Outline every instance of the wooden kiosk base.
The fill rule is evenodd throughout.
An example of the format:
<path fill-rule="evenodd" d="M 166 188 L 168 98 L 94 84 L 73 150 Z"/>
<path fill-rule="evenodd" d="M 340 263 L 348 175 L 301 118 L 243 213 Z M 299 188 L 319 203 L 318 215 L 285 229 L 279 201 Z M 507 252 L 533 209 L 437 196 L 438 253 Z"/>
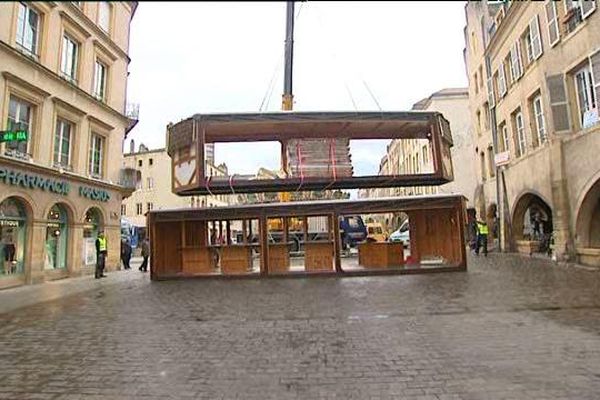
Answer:
<path fill-rule="evenodd" d="M 374 242 L 367 242 L 358 245 L 359 259 L 359 265 L 369 268 L 379 268 L 398 267 L 404 265 L 404 247 L 402 243 Z"/>
<path fill-rule="evenodd" d="M 148 228 L 151 244 L 151 279 L 156 280 L 191 277 L 238 276 L 290 275 L 289 243 L 269 243 L 268 218 L 304 218 L 318 216 L 328 216 L 329 241 L 305 241 L 305 272 L 327 274 L 356 274 L 409 273 L 462 270 L 466 269 L 465 229 L 466 224 L 465 199 L 462 195 L 430 195 L 376 199 L 336 200 L 245 205 L 209 208 L 151 211 L 148 215 Z M 391 213 L 404 212 L 409 218 L 411 268 L 390 268 L 404 265 L 402 243 L 364 243 L 359 245 L 359 268 L 353 267 L 346 271 L 342 268 L 339 218 L 345 215 L 356 215 L 372 213 Z M 259 243 L 232 244 L 230 238 L 226 245 L 208 246 L 208 224 L 212 221 L 226 221 L 229 236 L 229 221 L 243 221 L 243 227 L 250 226 L 249 221 L 259 222 Z M 256 247 L 261 255 L 260 274 L 253 272 L 252 247 Z M 423 260 L 433 259 L 444 260 L 433 266 Z M 217 252 L 220 256 L 220 273 L 215 264 Z M 250 237 L 243 231 L 242 237 Z"/>

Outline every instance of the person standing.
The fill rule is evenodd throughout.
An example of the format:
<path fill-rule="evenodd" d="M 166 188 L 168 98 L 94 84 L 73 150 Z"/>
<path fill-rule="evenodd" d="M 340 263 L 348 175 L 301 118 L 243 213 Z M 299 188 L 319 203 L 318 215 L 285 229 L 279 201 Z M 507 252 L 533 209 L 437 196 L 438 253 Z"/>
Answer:
<path fill-rule="evenodd" d="M 105 265 L 105 261 L 107 254 L 107 241 L 103 231 L 100 231 L 95 242 L 96 250 L 97 262 L 96 260 L 95 278 L 98 279 L 106 276 L 104 273 Z"/>
<path fill-rule="evenodd" d="M 130 245 L 128 240 L 124 238 L 123 238 L 121 242 L 121 259 L 123 263 L 124 267 L 124 269 L 131 269 L 130 262 L 132 251 L 131 245 Z"/>
<path fill-rule="evenodd" d="M 479 255 L 480 247 L 483 247 L 483 253 L 487 258 L 488 250 L 488 237 L 489 231 L 487 223 L 484 221 L 477 221 L 477 243 L 475 251 L 475 255 Z"/>
<path fill-rule="evenodd" d="M 147 272 L 148 268 L 148 260 L 150 253 L 150 249 L 149 242 L 147 238 L 144 238 L 141 245 L 141 254 L 143 258 L 143 262 L 139 268 L 139 270 L 143 272 Z"/>

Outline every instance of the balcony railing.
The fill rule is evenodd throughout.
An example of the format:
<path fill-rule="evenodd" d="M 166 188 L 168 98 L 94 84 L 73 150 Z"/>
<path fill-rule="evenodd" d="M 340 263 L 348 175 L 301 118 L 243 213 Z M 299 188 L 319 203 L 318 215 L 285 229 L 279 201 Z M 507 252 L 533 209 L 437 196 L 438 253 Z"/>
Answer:
<path fill-rule="evenodd" d="M 133 120 L 139 120 L 139 104 L 137 103 L 127 103 L 126 106 L 125 111 L 125 115 L 129 118 Z"/>
<path fill-rule="evenodd" d="M 138 183 L 141 179 L 141 172 L 135 169 L 136 168 L 132 168 L 126 167 L 128 168 L 121 168 L 120 173 L 120 179 L 119 184 L 124 187 L 128 189 L 135 190 Z"/>

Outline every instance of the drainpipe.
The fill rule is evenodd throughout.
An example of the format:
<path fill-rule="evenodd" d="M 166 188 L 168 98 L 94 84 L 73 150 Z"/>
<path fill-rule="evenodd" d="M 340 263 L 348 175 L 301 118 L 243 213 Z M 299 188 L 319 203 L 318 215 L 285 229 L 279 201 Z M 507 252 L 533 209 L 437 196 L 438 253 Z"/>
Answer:
<path fill-rule="evenodd" d="M 495 111 L 496 101 L 490 102 L 489 99 L 490 91 L 493 96 L 493 82 L 491 64 L 489 56 L 485 54 L 485 63 L 486 73 L 488 77 L 487 84 L 488 82 L 488 103 L 492 136 L 492 141 L 494 154 L 498 154 L 498 137 L 496 115 Z M 504 251 L 502 240 L 502 225 L 501 221 L 505 219 L 500 217 L 500 182 L 501 176 L 499 175 L 504 173 L 496 164 L 495 159 L 494 160 L 494 167 L 496 171 L 495 175 L 496 177 L 496 217 L 498 221 L 498 245 L 500 251 Z M 505 212 L 504 207 L 502 207 L 502 215 Z"/>

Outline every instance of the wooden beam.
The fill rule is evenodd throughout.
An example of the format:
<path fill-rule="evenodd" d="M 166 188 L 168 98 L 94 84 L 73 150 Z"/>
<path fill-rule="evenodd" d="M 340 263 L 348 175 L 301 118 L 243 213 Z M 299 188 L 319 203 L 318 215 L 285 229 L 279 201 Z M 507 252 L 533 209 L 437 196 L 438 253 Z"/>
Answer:
<path fill-rule="evenodd" d="M 344 272 L 341 265 L 341 246 L 340 242 L 341 238 L 340 236 L 339 221 L 339 215 L 335 212 L 331 215 L 333 226 L 334 256 L 335 268 L 336 272 L 341 273 L 339 272 Z"/>
<path fill-rule="evenodd" d="M 230 224 L 230 220 L 227 220 L 226 223 L 226 229 L 227 239 L 226 241 L 227 245 L 231 245 L 231 233 Z"/>
<path fill-rule="evenodd" d="M 259 218 L 260 232 L 260 243 L 261 265 L 261 269 L 260 274 L 266 276 L 269 272 L 269 267 L 268 263 L 269 259 L 268 254 L 268 230 L 267 217 L 263 215 Z"/>

